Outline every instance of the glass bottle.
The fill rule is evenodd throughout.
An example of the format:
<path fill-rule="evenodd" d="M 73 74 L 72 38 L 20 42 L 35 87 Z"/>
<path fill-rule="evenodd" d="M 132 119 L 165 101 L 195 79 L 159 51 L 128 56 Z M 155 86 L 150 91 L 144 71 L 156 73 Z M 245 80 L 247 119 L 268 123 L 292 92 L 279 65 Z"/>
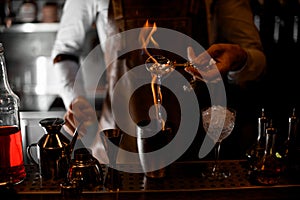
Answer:
<path fill-rule="evenodd" d="M 246 157 L 249 165 L 250 171 L 250 172 L 253 170 L 257 163 L 264 154 L 266 138 L 265 132 L 268 125 L 268 120 L 265 114 L 265 112 L 264 108 L 262 108 L 261 115 L 258 119 L 258 133 L 256 141 L 246 152 Z"/>
<path fill-rule="evenodd" d="M 281 166 L 279 161 L 277 157 L 276 158 L 275 145 L 276 135 L 277 133 L 277 129 L 272 126 L 272 121 L 270 121 L 270 125 L 269 126 L 266 130 L 266 140 L 264 154 L 263 156 L 257 163 L 254 174 L 256 183 L 262 185 L 274 185 L 278 183 L 279 181 L 280 176 L 281 172 Z"/>
<path fill-rule="evenodd" d="M 19 19 L 20 22 L 25 23 L 37 22 L 38 10 L 38 6 L 35 0 L 23 0 L 22 4 L 20 6 L 18 15 Z"/>
<path fill-rule="evenodd" d="M 297 132 L 298 118 L 297 118 L 295 109 L 294 107 L 292 114 L 289 118 L 288 134 L 287 137 L 282 146 L 283 147 L 280 153 L 284 163 L 284 170 L 288 170 L 286 171 L 292 175 L 298 167 L 299 170 L 300 163 L 299 154 L 296 152 L 299 152 L 299 146 L 297 143 Z"/>
<path fill-rule="evenodd" d="M 19 112 L 20 101 L 18 97 L 11 89 L 9 84 L 8 79 L 4 54 L 4 49 L 2 43 L 0 43 L 0 185 L 12 184 L 16 184 L 24 180 L 26 175 L 23 158 L 22 142 L 22 138 L 21 134 Z"/>

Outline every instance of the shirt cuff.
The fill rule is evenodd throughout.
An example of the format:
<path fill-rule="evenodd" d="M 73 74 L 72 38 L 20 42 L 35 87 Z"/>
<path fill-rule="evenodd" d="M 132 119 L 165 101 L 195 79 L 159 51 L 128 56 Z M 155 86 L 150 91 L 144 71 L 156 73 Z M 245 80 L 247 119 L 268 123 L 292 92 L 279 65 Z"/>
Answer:
<path fill-rule="evenodd" d="M 232 83 L 235 82 L 235 81 L 239 75 L 246 67 L 248 62 L 247 63 L 248 59 L 248 55 L 245 63 L 239 70 L 231 71 L 228 72 L 227 77 L 230 83 L 231 81 Z"/>

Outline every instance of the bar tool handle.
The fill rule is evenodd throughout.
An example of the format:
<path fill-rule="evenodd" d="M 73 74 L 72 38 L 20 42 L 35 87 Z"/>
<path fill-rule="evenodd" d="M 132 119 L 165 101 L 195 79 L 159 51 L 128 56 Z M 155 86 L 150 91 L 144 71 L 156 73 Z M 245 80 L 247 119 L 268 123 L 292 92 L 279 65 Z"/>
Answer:
<path fill-rule="evenodd" d="M 33 143 L 31 144 L 27 147 L 26 152 L 27 156 L 31 162 L 37 165 L 38 165 L 38 163 L 33 157 L 31 153 L 31 148 L 33 147 L 37 147 L 37 143 Z"/>

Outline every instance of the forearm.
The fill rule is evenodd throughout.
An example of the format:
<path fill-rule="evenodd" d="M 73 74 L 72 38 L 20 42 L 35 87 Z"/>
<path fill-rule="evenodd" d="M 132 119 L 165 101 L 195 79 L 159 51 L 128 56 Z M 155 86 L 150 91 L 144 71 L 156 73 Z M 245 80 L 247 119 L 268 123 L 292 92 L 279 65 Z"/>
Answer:
<path fill-rule="evenodd" d="M 215 17 L 217 25 L 218 25 L 216 31 L 218 32 L 215 43 L 224 43 L 239 44 L 247 53 L 247 61 L 244 66 L 241 66 L 241 69 L 237 71 L 228 73 L 229 77 L 232 82 L 237 84 L 242 85 L 249 81 L 254 81 L 260 78 L 263 73 L 265 69 L 266 63 L 266 59 L 263 50 L 258 30 L 255 26 L 253 21 L 253 17 L 250 6 L 248 0 L 233 1 L 229 0 L 219 0 L 216 6 L 215 13 Z"/>
<path fill-rule="evenodd" d="M 59 62 L 58 62 L 54 64 L 54 68 L 59 84 L 58 92 L 62 99 L 66 108 L 67 109 L 75 98 L 79 96 L 85 96 L 85 91 L 83 77 L 81 71 L 80 71 L 78 63 L 73 61 L 67 60 Z"/>
<path fill-rule="evenodd" d="M 73 99 L 81 95 L 85 94 L 82 74 L 80 68 L 80 58 L 84 41 L 85 39 L 86 33 L 91 27 L 96 15 L 94 7 L 95 7 L 95 0 L 87 0 L 83 1 L 79 0 L 67 0 L 63 9 L 63 14 L 60 23 L 59 29 L 57 33 L 55 42 L 53 47 L 51 56 L 53 60 L 54 67 L 60 87 L 58 91 L 64 102 L 66 108 L 68 108 Z"/>

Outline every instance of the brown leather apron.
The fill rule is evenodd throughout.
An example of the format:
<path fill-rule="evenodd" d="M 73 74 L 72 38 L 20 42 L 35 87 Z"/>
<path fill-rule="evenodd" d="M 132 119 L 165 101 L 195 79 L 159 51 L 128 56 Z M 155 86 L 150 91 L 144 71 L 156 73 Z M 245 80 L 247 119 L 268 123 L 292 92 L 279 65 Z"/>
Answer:
<path fill-rule="evenodd" d="M 147 20 L 151 23 L 155 22 L 157 26 L 174 30 L 185 34 L 197 41 L 205 48 L 208 46 L 207 12 L 207 8 L 205 4 L 205 0 L 189 0 L 191 1 L 182 0 L 111 0 L 109 8 L 109 15 L 111 26 L 114 26 L 115 33 L 137 28 L 142 28 Z M 100 122 L 103 128 L 107 127 L 118 126 L 115 122 L 111 110 L 111 102 L 115 84 L 126 72 L 136 66 L 144 64 L 149 55 L 142 54 L 142 49 L 121 54 L 131 42 L 129 38 L 123 38 L 121 48 L 116 52 L 112 52 L 114 44 L 108 44 L 107 48 L 113 53 L 122 55 L 114 62 L 109 64 L 106 70 L 108 86 L 108 91 L 102 111 L 102 118 Z M 149 109 L 153 104 L 153 96 L 150 84 L 146 84 L 137 89 L 130 98 L 129 110 L 133 121 L 136 123 L 149 117 Z M 168 120 L 173 124 L 176 130 L 176 124 L 180 123 L 181 112 L 179 103 L 174 94 L 169 90 L 163 87 L 162 92 L 163 99 L 162 104 L 168 115 Z M 123 148 L 130 151 L 136 152 L 136 142 L 134 137 L 126 135 L 123 139 Z M 172 60 L 180 63 L 187 61 L 180 56 L 164 51 L 156 52 L 155 50 L 155 54 L 160 54 L 165 56 Z M 188 77 L 189 75 L 184 72 L 183 68 L 178 68 L 179 72 Z M 117 99 L 122 99 L 123 94 L 119 94 Z M 130 89 L 130 80 L 127 81 L 129 91 Z M 123 91 L 125 96 L 126 91 Z"/>

